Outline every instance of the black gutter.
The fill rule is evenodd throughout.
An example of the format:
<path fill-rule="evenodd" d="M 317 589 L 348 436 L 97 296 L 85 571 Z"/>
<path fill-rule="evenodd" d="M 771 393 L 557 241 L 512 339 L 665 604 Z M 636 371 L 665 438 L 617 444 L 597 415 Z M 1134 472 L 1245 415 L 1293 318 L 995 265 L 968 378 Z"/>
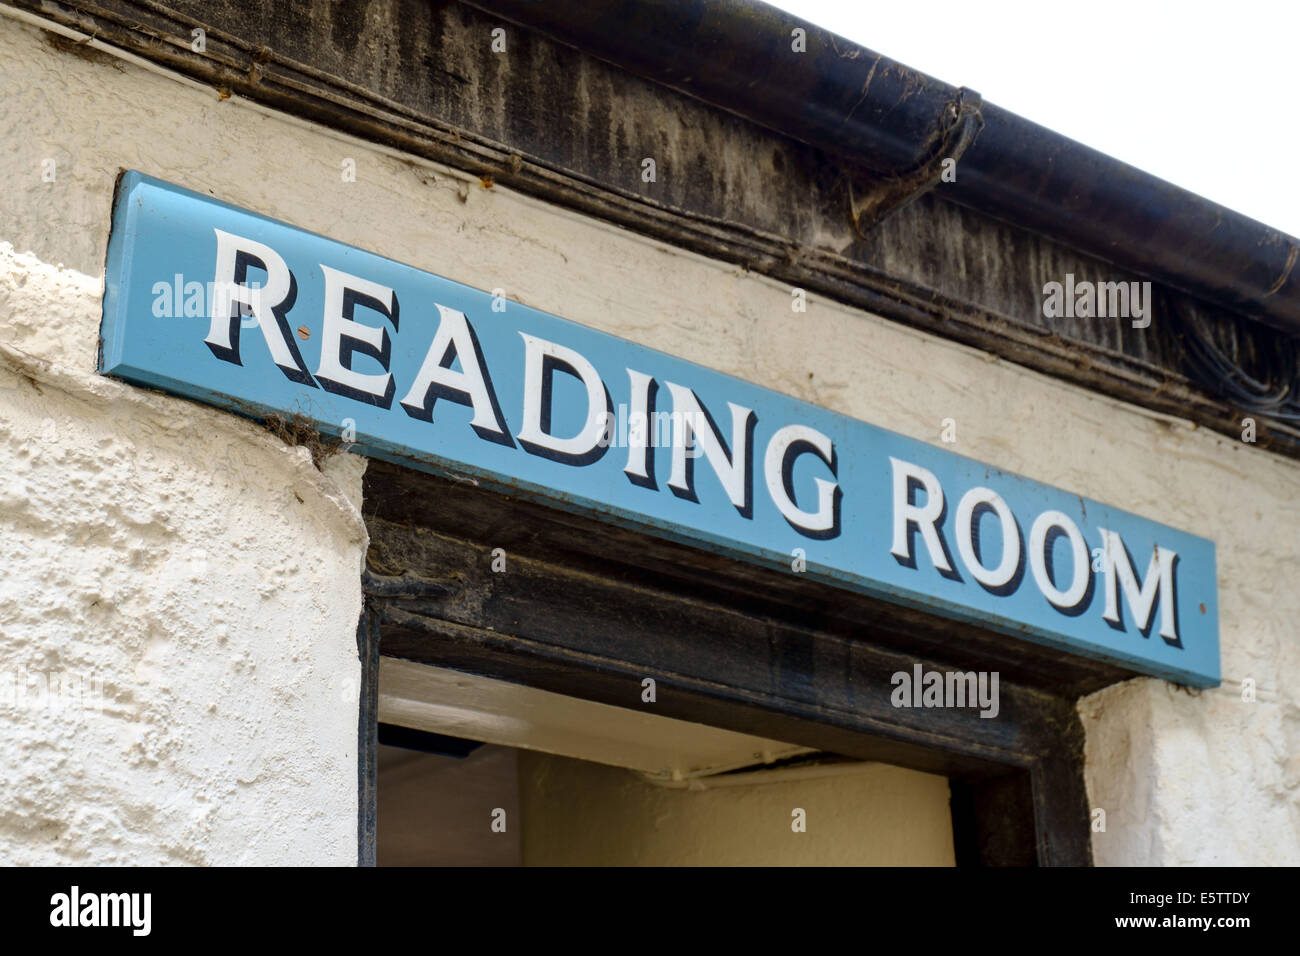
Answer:
<path fill-rule="evenodd" d="M 928 159 L 958 90 L 770 6 L 746 0 L 467 0 L 471 5 L 847 160 L 848 164 L 880 174 L 916 168 Z M 960 160 L 956 182 L 943 184 L 941 195 L 993 217 L 1011 222 L 1300 337 L 1300 241 L 986 102 L 982 106 L 984 126 Z M 792 29 L 806 30 L 806 53 L 792 51 Z"/>

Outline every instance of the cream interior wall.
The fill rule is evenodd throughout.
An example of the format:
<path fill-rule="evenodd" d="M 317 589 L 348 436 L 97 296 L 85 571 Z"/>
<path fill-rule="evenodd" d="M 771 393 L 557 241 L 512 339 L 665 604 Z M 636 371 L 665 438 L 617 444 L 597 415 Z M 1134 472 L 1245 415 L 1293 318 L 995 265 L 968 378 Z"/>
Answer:
<path fill-rule="evenodd" d="M 519 789 L 524 865 L 823 865 L 952 866 L 954 857 L 947 779 L 883 764 L 857 764 L 850 770 L 807 779 L 782 779 L 778 770 L 748 776 L 756 781 L 770 775 L 772 781 L 720 786 L 697 791 L 659 787 L 634 771 L 530 751 L 519 751 Z M 794 830 L 795 809 L 804 811 L 802 833 Z"/>
<path fill-rule="evenodd" d="M 289 726 L 277 746 L 325 739 L 319 791 L 345 787 L 346 718 L 308 729 L 303 714 L 327 711 L 327 676 L 354 658 L 342 605 L 355 601 L 361 532 L 351 516 L 327 517 L 325 484 L 304 503 L 321 525 L 261 516 L 285 500 L 283 483 L 306 474 L 298 458 L 245 423 L 196 406 L 99 382 L 116 404 L 71 396 L 91 387 L 112 187 L 120 168 L 133 168 L 481 288 L 503 288 L 511 298 L 924 440 L 937 442 L 943 418 L 957 421 L 956 451 L 1212 538 L 1218 550 L 1225 687 L 1192 697 L 1146 679 L 1084 701 L 1091 801 L 1108 812 L 1107 831 L 1093 836 L 1099 863 L 1300 863 L 1300 589 L 1294 585 L 1300 538 L 1300 466 L 1245 444 L 1033 374 L 973 350 L 813 297 L 806 314 L 792 313 L 790 289 L 734 266 L 713 262 L 419 161 L 392 155 L 207 89 L 87 50 L 79 56 L 53 49 L 41 32 L 0 15 L 0 130 L 7 145 L 0 159 L 0 343 L 50 362 L 71 383 L 69 399 L 19 395 L 22 373 L 11 373 L 10 401 L 26 402 L 26 437 L 52 400 L 62 403 L 48 454 L 3 519 L 29 528 L 27 551 L 6 555 L 5 666 L 25 666 L 64 639 L 85 647 L 86 655 L 168 653 L 160 687 L 128 687 L 143 714 L 167 701 L 199 701 L 210 667 L 234 666 L 216 644 L 181 645 L 208 618 L 193 602 L 213 594 L 240 612 L 226 639 L 256 663 L 254 681 L 230 679 L 231 692 L 253 695 L 251 729 Z M 117 615 L 117 632 L 59 618 L 84 579 L 123 565 L 145 540 L 177 559 L 199 540 L 226 577 L 164 589 L 135 585 L 140 610 Z M 189 803 L 173 799 L 167 827 L 154 821 L 171 771 L 146 765 L 111 794 L 39 799 L 2 827 L 16 833 L 39 807 L 57 806 L 67 829 L 101 817 L 141 847 L 183 836 Z M 298 623 L 304 683 L 291 692 L 271 686 L 293 643 L 267 621 L 247 583 L 274 566 L 297 562 L 310 585 L 268 598 L 282 624 Z M 167 724 L 193 719 L 167 753 L 190 757 L 198 739 L 216 733 L 236 764 L 266 741 L 222 735 L 207 717 L 182 707 Z M 206 499 L 192 511 L 161 497 L 166 483 L 142 473 L 150 455 L 170 456 L 175 486 Z M 5 774 L 22 773 L 31 729 L 6 724 Z M 130 488 L 106 479 L 90 449 L 103 446 L 138 474 Z M 212 469 L 213 437 L 236 444 L 252 470 Z M 228 772 L 231 791 L 275 789 L 282 781 L 268 770 L 261 774 Z M 5 441 L 0 473 L 8 475 L 38 447 L 23 437 Z M 154 507 L 134 526 L 116 505 L 133 495 Z M 355 469 L 328 490 L 340 502 L 357 489 Z M 49 616 L 13 627 L 35 597 Z M 1243 703 L 1237 684 L 1245 677 L 1258 682 L 1258 701 Z M 60 513 L 61 489 L 94 497 Z M 24 860 L 59 853 L 35 835 Z M 23 510 L 37 492 L 51 501 L 40 516 Z M 216 857 L 255 852 L 242 845 L 204 849 Z M 58 182 L 40 181 L 45 158 L 57 160 Z M 56 747 L 65 767 L 79 750 L 66 739 Z M 341 163 L 356 160 L 357 182 L 342 182 Z M 198 519 L 238 508 L 225 526 Z M 274 828 L 252 797 L 242 809 Z M 83 472 L 80 486 L 59 458 Z M 141 410 L 95 416 L 97 408 Z M 233 569 L 234 556 L 260 570 Z"/>

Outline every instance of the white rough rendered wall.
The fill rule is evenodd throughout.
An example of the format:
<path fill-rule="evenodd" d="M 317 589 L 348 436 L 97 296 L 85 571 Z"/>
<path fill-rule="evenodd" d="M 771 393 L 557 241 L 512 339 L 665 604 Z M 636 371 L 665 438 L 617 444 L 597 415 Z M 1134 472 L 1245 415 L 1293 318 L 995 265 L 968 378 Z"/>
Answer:
<path fill-rule="evenodd" d="M 111 187 L 119 167 L 127 166 L 483 289 L 504 288 L 510 298 L 929 442 L 938 442 L 943 418 L 957 421 L 955 451 L 1211 538 L 1217 545 L 1225 687 L 1192 697 L 1156 680 L 1135 681 L 1080 703 L 1087 734 L 1091 804 L 1107 810 L 1107 832 L 1093 835 L 1098 863 L 1300 863 L 1300 607 L 1300 465 L 1256 448 L 1035 374 L 975 351 L 811 296 L 807 314 L 792 314 L 790 289 L 735 267 L 710 261 L 419 161 L 389 156 L 360 143 L 130 65 L 92 62 L 48 49 L 39 33 L 0 19 L 0 81 L 4 82 L 5 190 L 0 193 L 0 238 L 63 270 L 33 287 L 20 278 L 0 280 L 0 340 L 86 372 L 91 366 Z M 234 422 L 227 417 L 157 398 L 196 422 Z M 58 158 L 59 183 L 39 184 L 40 160 Z M 1259 684 L 1258 701 L 1245 704 L 1236 683 L 1249 676 Z M 357 182 L 341 182 L 341 163 L 356 159 Z M 212 471 L 196 465 L 195 478 L 211 482 Z"/>
<path fill-rule="evenodd" d="M 174 102 L 182 88 L 132 67 L 95 63 L 49 50 L 41 33 L 0 16 L 0 177 L 0 495 L 0 865 L 61 863 L 354 864 L 357 856 L 357 656 L 355 638 L 366 531 L 357 510 L 364 461 L 342 454 L 322 476 L 303 449 L 288 447 L 248 421 L 204 407 L 120 384 L 94 374 L 102 291 L 102 268 L 114 177 L 120 164 L 157 169 L 157 142 L 170 139 L 202 164 L 201 127 L 185 127 L 185 109 Z M 102 682 L 102 696 L 84 694 L 82 704 L 41 693 L 49 674 Z M 40 159 L 55 157 L 55 183 L 42 183 Z"/>

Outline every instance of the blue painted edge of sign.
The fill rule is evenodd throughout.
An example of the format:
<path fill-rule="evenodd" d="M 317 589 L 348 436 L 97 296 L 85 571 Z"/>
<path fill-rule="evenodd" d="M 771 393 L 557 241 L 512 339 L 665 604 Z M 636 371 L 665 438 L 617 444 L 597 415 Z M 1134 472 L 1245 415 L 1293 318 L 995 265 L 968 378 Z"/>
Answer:
<path fill-rule="evenodd" d="M 117 279 L 130 274 L 133 245 L 129 239 L 137 224 L 131 198 L 140 186 L 158 188 L 335 243 L 332 239 L 133 171 L 128 171 L 120 178 L 109 239 L 99 369 L 101 373 L 223 409 L 258 421 L 286 409 L 230 396 L 147 368 L 135 367 L 123 360 L 124 298 Z M 689 546 L 709 545 L 724 554 L 781 571 L 789 567 L 789 554 L 752 545 L 698 526 L 687 531 L 654 515 L 559 491 L 551 486 L 497 474 L 433 454 L 413 455 L 406 446 L 359 434 L 353 449 L 363 454 L 456 480 L 470 480 L 494 492 L 600 519 L 634 531 L 645 532 Z M 831 566 L 809 561 L 807 573 L 814 579 L 889 602 L 987 628 L 1048 647 L 1129 668 L 1194 687 L 1214 687 L 1220 685 L 1220 674 L 1209 675 L 1162 664 L 1141 656 L 1089 645 L 1084 651 L 1076 641 L 1034 627 L 1016 619 L 972 609 L 927 592 L 880 584 Z M 313 420 L 323 433 L 339 438 L 342 429 L 329 421 Z M 1212 541 L 1208 541 L 1211 580 L 1217 581 L 1217 559 Z M 999 474 L 1036 485 L 1040 483 L 997 468 Z M 983 463 L 944 449 L 944 454 L 984 467 Z M 724 374 L 685 360 L 678 360 L 713 375 Z M 570 320 L 544 313 L 557 322 L 585 329 Z M 789 396 L 780 396 L 784 402 L 816 408 Z M 1216 599 L 1212 607 L 1216 635 L 1218 631 Z M 451 280 L 444 280 L 478 293 L 482 292 Z M 745 383 L 764 392 L 771 390 Z"/>

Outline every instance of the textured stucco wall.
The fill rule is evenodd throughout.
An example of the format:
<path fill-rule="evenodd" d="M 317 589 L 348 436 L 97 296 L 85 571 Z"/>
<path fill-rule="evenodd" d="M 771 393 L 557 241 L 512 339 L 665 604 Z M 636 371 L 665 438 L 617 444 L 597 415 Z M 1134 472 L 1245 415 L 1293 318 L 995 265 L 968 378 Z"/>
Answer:
<path fill-rule="evenodd" d="M 753 782 L 695 791 L 655 786 L 634 771 L 530 751 L 519 751 L 519 791 L 524 865 L 731 865 L 952 866 L 954 857 L 947 779 L 880 763 L 859 765 L 848 771 L 809 779 L 782 779 L 780 770 L 746 776 Z M 801 833 L 793 829 L 795 809 L 803 810 Z"/>
<path fill-rule="evenodd" d="M 1300 865 L 1300 723 L 1294 693 L 1280 682 L 1294 681 L 1297 667 L 1295 647 L 1282 644 L 1274 661 L 1261 661 L 1249 669 L 1260 688 L 1254 702 L 1244 701 L 1237 685 L 1195 695 L 1163 682 L 1144 680 L 1111 687 L 1080 702 L 1087 734 L 1087 780 L 1092 807 L 1106 810 L 1105 831 L 1092 834 L 1096 865 Z"/>
<path fill-rule="evenodd" d="M 120 166 L 133 168 L 478 287 L 504 289 L 511 298 L 924 440 L 938 442 L 944 418 L 956 420 L 956 451 L 1212 538 L 1218 547 L 1225 687 L 1193 697 L 1148 679 L 1108 691 L 1080 704 L 1089 740 L 1089 789 L 1094 805 L 1107 810 L 1107 831 L 1093 836 L 1098 862 L 1300 863 L 1300 688 L 1300 588 L 1294 586 L 1300 543 L 1300 466 L 1250 446 L 1035 375 L 986 355 L 813 297 L 806 314 L 792 313 L 790 289 L 739 268 L 700 258 L 421 162 L 394 155 L 130 64 L 52 49 L 39 32 L 0 17 L 0 131 L 9 145 L 0 157 L 0 242 L 12 243 L 0 275 L 0 341 L 85 376 L 92 367 L 111 188 Z M 190 523 L 235 502 L 244 509 L 219 541 L 227 558 L 265 526 L 257 516 L 284 496 L 258 482 L 300 474 L 291 453 L 234 419 L 167 399 L 148 397 L 146 406 L 194 438 L 176 458 L 177 485 L 204 496 L 191 513 L 165 503 L 160 486 L 143 491 L 145 527 L 176 517 L 155 539 L 184 540 Z M 53 571 L 79 583 L 86 544 L 103 546 L 102 562 L 119 569 L 136 533 L 80 520 L 72 510 L 63 531 L 77 547 L 50 548 L 53 534 L 28 532 L 38 556 L 18 561 L 7 591 L 65 605 L 81 592 L 47 583 Z M 328 537 L 273 525 L 291 538 L 255 559 L 273 567 L 295 553 L 306 575 L 353 596 L 359 545 L 341 518 Z M 277 619 L 318 642 L 302 653 L 313 694 L 351 651 L 317 591 L 301 587 Z M 139 470 L 149 456 L 119 451 L 125 440 L 177 447 L 160 429 L 117 414 L 88 436 Z M 278 633 L 250 633 L 251 612 L 230 633 L 263 672 L 283 656 Z M 124 616 L 119 632 L 84 638 L 89 648 L 148 648 L 139 613 Z M 256 464 L 238 477 L 202 463 L 225 434 Z M 35 658 L 55 639 L 36 626 L 5 642 L 6 664 Z M 28 733 L 6 729 L 5 772 L 24 767 L 35 750 Z M 135 834 L 127 800 L 85 796 L 85 805 Z M 122 785 L 145 806 L 167 789 L 167 773 Z M 76 480 L 53 459 L 40 478 L 52 500 Z M 257 608 L 237 577 L 219 599 Z M 279 701 L 291 724 L 311 692 Z M 172 616 L 161 616 L 162 649 L 176 644 Z M 1248 677 L 1258 683 L 1258 700 L 1243 703 L 1238 683 Z M 44 157 L 57 160 L 57 183 L 39 181 Z M 50 454 L 74 459 L 86 451 L 57 440 Z M 77 419 L 104 403 L 69 398 Z M 154 610 L 167 599 L 155 587 L 139 594 Z M 341 163 L 356 160 L 357 182 L 342 182 Z M 202 724 L 175 732 L 196 741 L 210 731 Z M 192 813 L 192 801 L 175 800 L 171 814 Z M 299 488 L 312 515 L 327 510 Z M 210 849 L 214 855 L 254 852 L 242 847 Z M 6 457 L 33 450 L 9 442 Z M 100 495 L 127 494 L 111 482 Z M 20 832 L 21 815 L 0 833 Z M 52 759 L 80 752 L 67 744 Z M 238 491 L 243 479 L 261 490 Z"/>
<path fill-rule="evenodd" d="M 107 380 L 94 374 L 109 204 L 118 165 L 153 165 L 159 142 L 170 141 L 201 166 L 204 152 L 197 131 L 177 136 L 185 110 L 167 105 L 173 84 L 141 72 L 51 51 L 39 33 L 0 16 L 0 135 L 6 144 L 0 158 L 0 459 L 0 863 L 354 863 L 356 859 L 356 631 L 365 530 L 358 511 L 363 460 L 342 454 L 319 473 L 304 449 L 288 447 L 246 420 Z M 50 677 L 83 681 L 80 699 L 43 691 Z M 42 182 L 40 159 L 55 157 L 55 182 Z"/>

